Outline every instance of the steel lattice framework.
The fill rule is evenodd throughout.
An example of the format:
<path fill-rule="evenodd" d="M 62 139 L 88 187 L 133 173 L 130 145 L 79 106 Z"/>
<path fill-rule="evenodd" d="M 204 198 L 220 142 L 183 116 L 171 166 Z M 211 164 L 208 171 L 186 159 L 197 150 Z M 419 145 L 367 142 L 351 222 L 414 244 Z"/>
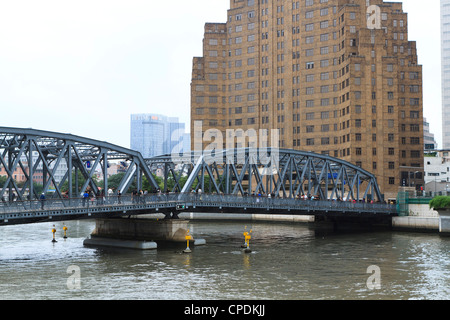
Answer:
<path fill-rule="evenodd" d="M 0 225 L 42 222 L 61 219 L 77 219 L 160 213 L 177 218 L 179 210 L 190 210 L 194 212 L 207 212 L 258 213 L 264 211 L 273 214 L 291 214 L 323 216 L 386 218 L 395 213 L 395 207 L 385 204 L 374 175 L 345 161 L 314 153 L 279 149 L 250 149 L 208 150 L 180 155 L 176 154 L 160 156 L 145 160 L 139 152 L 103 142 L 72 135 L 37 130 L 0 127 L 0 173 L 3 177 L 0 184 Z M 109 161 L 120 161 L 127 165 L 118 187 L 122 194 L 103 195 L 100 190 L 108 190 L 108 180 L 104 179 L 100 186 L 92 176 L 98 166 L 106 177 Z M 146 194 L 142 197 L 135 195 L 125 195 L 133 181 L 140 190 L 145 176 L 154 192 L 161 188 L 159 192 Z M 40 184 L 47 199 L 40 199 L 34 183 Z M 89 189 L 95 193 L 90 199 L 81 198 L 80 194 Z M 317 201 L 300 201 L 301 196 L 313 195 Z M 158 185 L 156 174 L 163 177 L 163 186 Z M 16 179 L 18 174 L 25 176 L 20 184 Z M 330 201 L 342 198 L 352 199 L 357 201 Z M 359 201 L 364 199 L 380 202 L 375 204 Z M 68 191 L 63 195 L 62 187 L 68 183 Z"/>
<path fill-rule="evenodd" d="M 11 197 L 15 194 L 18 200 L 31 200 L 40 198 L 32 183 L 39 179 L 45 193 L 53 186 L 55 198 L 64 198 L 60 187 L 68 181 L 68 198 L 75 198 L 90 187 L 96 194 L 99 189 L 108 190 L 108 181 L 104 178 L 101 186 L 97 186 L 93 178 L 94 169 L 99 165 L 105 177 L 109 160 L 125 161 L 129 164 L 118 189 L 125 193 L 133 180 L 139 190 L 142 185 L 142 179 L 144 175 L 155 190 L 159 187 L 152 173 L 158 169 L 163 170 L 164 186 L 162 192 L 179 192 L 184 193 L 201 190 L 207 193 L 238 195 L 244 196 L 259 193 L 284 198 L 294 198 L 305 195 L 312 195 L 324 200 L 342 198 L 383 200 L 375 176 L 369 172 L 347 162 L 329 156 L 299 151 L 279 149 L 237 149 L 208 152 L 193 152 L 186 155 L 165 155 L 145 160 L 139 152 L 104 142 L 72 135 L 38 130 L 0 127 L 0 164 L 2 175 L 7 177 L 0 192 L 0 198 Z M 14 178 L 17 169 L 24 173 L 25 182 L 20 188 Z M 61 180 L 55 180 L 55 174 L 59 170 L 65 172 Z M 82 185 L 78 185 L 78 173 L 81 173 L 85 180 Z M 87 168 L 88 161 L 92 166 Z"/>
<path fill-rule="evenodd" d="M 9 198 L 10 202 L 16 195 L 18 200 L 31 200 L 39 198 L 33 183 L 39 181 L 43 186 L 43 192 L 47 193 L 51 186 L 55 191 L 54 198 L 64 198 L 61 188 L 64 183 L 68 181 L 68 198 L 75 198 L 89 188 L 97 195 L 99 189 L 108 190 L 108 185 L 107 179 L 103 179 L 103 185 L 97 186 L 93 178 L 94 169 L 100 166 L 105 177 L 109 160 L 123 161 L 129 164 L 118 189 L 126 192 L 132 180 L 136 178 L 138 189 L 142 183 L 141 178 L 144 174 L 152 186 L 157 188 L 157 184 L 143 158 L 140 153 L 108 143 L 72 135 L 31 129 L 0 127 L 0 173 L 7 178 L 1 187 L 0 199 Z M 15 177 L 17 171 L 21 172 L 25 177 L 23 185 L 19 187 Z M 63 177 L 58 181 L 54 178 L 58 170 L 63 172 Z M 78 185 L 79 172 L 84 178 L 83 184 Z M 77 186 L 75 191 L 73 185 Z"/>
<path fill-rule="evenodd" d="M 201 190 L 207 193 L 242 195 L 263 194 L 283 198 L 294 198 L 311 195 L 323 200 L 344 199 L 384 201 L 375 176 L 369 172 L 342 160 L 309 152 L 279 149 L 248 149 L 223 150 L 205 153 L 193 152 L 186 156 L 167 155 L 145 160 L 150 168 L 164 168 L 164 192 L 180 192 L 184 193 Z M 168 179 L 173 179 L 173 188 L 168 188 Z M 181 178 L 184 176 L 188 178 L 184 184 Z"/>

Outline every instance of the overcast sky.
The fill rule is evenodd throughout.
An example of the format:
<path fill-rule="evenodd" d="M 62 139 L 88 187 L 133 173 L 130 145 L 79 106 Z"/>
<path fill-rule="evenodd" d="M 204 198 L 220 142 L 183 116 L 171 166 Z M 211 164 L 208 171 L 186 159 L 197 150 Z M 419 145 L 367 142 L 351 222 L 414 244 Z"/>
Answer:
<path fill-rule="evenodd" d="M 121 1 L 115 0 L 0 0 L 0 126 L 29 128 L 70 133 L 129 147 L 130 113 L 157 113 L 179 117 L 189 131 L 190 103 L 190 85 L 193 56 L 202 56 L 202 41 L 205 22 L 225 22 L 230 0 L 174 0 L 170 1 L 136 0 Z M 441 96 L 439 0 L 403 0 L 404 10 L 409 15 L 409 40 L 417 41 L 419 61 L 424 71 L 424 113 L 431 124 L 431 128 L 441 147 Z"/>

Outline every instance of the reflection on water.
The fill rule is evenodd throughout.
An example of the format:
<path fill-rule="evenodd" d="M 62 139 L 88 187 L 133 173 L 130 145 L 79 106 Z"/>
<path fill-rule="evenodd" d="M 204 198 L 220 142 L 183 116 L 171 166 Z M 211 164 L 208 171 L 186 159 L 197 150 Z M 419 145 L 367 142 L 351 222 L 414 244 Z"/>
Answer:
<path fill-rule="evenodd" d="M 357 234 L 337 234 L 319 235 L 302 224 L 247 222 L 190 221 L 191 234 L 195 237 L 206 239 L 206 246 L 192 248 L 192 254 L 182 254 L 185 244 L 160 246 L 157 250 L 141 251 L 114 249 L 96 249 L 83 247 L 83 241 L 94 228 L 94 221 L 72 221 L 67 223 L 69 239 L 63 240 L 62 223 L 56 223 L 58 243 L 52 243 L 51 223 L 0 227 L 0 299 L 277 299 L 447 299 L 450 295 L 450 255 L 447 249 L 450 239 L 433 234 L 385 232 Z M 372 265 L 379 266 L 381 289 L 371 291 L 366 284 L 371 274 L 366 271 Z M 251 253 L 243 253 L 241 246 L 244 242 L 243 231 L 252 228 Z M 75 275 L 70 270 L 71 265 L 79 267 L 79 289 L 72 289 L 68 284 Z"/>

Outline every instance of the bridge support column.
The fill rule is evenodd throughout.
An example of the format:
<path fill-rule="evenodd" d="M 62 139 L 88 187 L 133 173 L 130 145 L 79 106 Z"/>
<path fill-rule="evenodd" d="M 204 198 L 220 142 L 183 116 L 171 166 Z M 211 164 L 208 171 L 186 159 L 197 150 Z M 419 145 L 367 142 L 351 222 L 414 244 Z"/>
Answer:
<path fill-rule="evenodd" d="M 148 219 L 126 218 L 119 218 L 115 219 L 96 219 L 96 227 L 92 233 L 90 238 L 84 241 L 84 245 L 89 246 L 106 246 L 130 248 L 141 249 L 157 249 L 156 242 L 176 242 L 185 243 L 185 239 L 188 229 L 188 220 L 183 220 L 179 219 L 173 220 L 158 220 Z"/>
<path fill-rule="evenodd" d="M 450 236 L 450 209 L 445 209 L 447 210 L 437 210 L 439 214 L 439 230 L 440 234 L 446 236 Z"/>

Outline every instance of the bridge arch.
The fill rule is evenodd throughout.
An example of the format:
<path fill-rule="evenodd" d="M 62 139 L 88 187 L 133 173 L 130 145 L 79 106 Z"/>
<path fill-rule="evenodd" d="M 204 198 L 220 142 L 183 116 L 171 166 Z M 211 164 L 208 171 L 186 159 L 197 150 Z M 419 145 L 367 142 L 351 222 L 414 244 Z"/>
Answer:
<path fill-rule="evenodd" d="M 310 195 L 325 199 L 383 200 L 375 176 L 369 172 L 343 160 L 309 152 L 274 148 L 213 150 L 204 152 L 193 152 L 181 155 L 176 154 L 164 155 L 145 160 L 139 152 L 105 142 L 68 134 L 31 129 L 0 127 L 0 174 L 7 178 L 0 187 L 0 200 L 7 196 L 11 202 L 14 193 L 18 200 L 29 200 L 40 198 L 33 184 L 37 182 L 43 185 L 43 192 L 49 191 L 50 187 L 54 188 L 54 198 L 75 197 L 89 188 L 98 193 L 99 189 L 108 190 L 108 182 L 105 178 L 101 186 L 97 186 L 93 178 L 94 169 L 100 166 L 105 177 L 109 161 L 121 161 L 129 164 L 118 188 L 123 192 L 127 191 L 132 181 L 136 181 L 138 188 L 142 187 L 142 176 L 146 177 L 152 188 L 156 189 L 160 187 L 152 174 L 159 172 L 164 179 L 163 192 L 189 192 L 201 190 L 210 193 L 240 195 L 262 194 L 285 198 L 295 198 L 301 196 Z M 69 188 L 67 196 L 62 193 L 61 187 L 67 181 Z M 15 178 L 18 170 L 24 177 L 20 185 Z M 85 180 L 82 185 L 77 183 L 78 173 L 82 174 Z M 56 171 L 62 171 L 62 179 L 56 180 Z"/>
<path fill-rule="evenodd" d="M 35 183 L 42 184 L 44 193 L 48 192 L 50 188 L 54 189 L 54 198 L 77 197 L 90 187 L 97 194 L 102 187 L 105 192 L 108 188 L 107 179 L 103 179 L 103 184 L 98 187 L 93 178 L 94 171 L 99 165 L 105 178 L 109 160 L 123 161 L 128 164 L 126 171 L 118 189 L 125 191 L 129 188 L 132 180 L 136 179 L 137 185 L 141 186 L 141 178 L 144 174 L 152 186 L 158 186 L 143 158 L 139 152 L 105 142 L 68 134 L 52 132 L 27 128 L 20 128 L 0 127 L 0 174 L 7 178 L 0 187 L 0 199 L 8 198 L 11 202 L 14 196 L 19 200 L 30 200 L 37 199 L 40 195 L 36 192 Z M 68 194 L 64 195 L 61 190 L 62 185 L 68 181 Z M 78 185 L 78 172 L 85 178 L 83 184 Z M 19 173 L 22 177 L 20 185 L 16 177 Z M 55 175 L 59 171 L 62 178 L 57 180 Z M 72 187 L 75 183 L 77 191 Z"/>
<path fill-rule="evenodd" d="M 251 148 L 241 149 L 215 150 L 211 152 L 194 152 L 182 155 L 164 155 L 145 160 L 149 167 L 154 169 L 159 168 L 164 171 L 164 192 L 189 192 L 201 190 L 210 193 L 241 195 L 262 194 L 286 198 L 293 198 L 305 196 L 314 196 L 322 199 L 343 199 L 384 201 L 375 176 L 371 173 L 346 161 L 325 155 L 302 151 L 272 148 L 255 149 Z M 170 189 L 168 179 L 173 179 Z M 186 181 L 181 181 L 184 175 Z"/>

